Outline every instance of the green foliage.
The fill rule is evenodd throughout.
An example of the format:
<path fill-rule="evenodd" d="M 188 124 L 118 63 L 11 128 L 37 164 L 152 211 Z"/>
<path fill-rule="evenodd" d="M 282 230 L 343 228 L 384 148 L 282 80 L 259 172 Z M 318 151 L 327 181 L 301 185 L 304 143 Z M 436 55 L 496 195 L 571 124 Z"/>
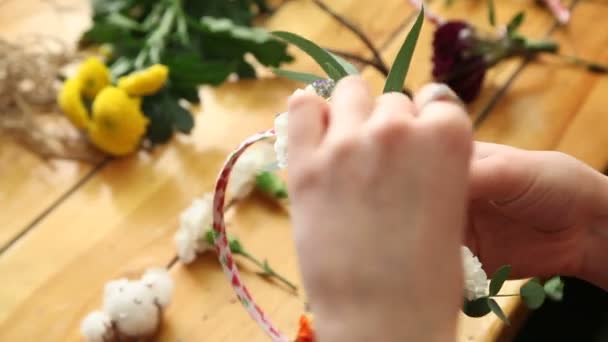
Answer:
<path fill-rule="evenodd" d="M 278 76 L 285 77 L 285 78 L 304 83 L 309 84 L 315 81 L 324 79 L 323 77 L 312 74 L 306 73 L 297 72 L 283 69 L 273 68 L 272 72 Z"/>
<path fill-rule="evenodd" d="M 504 312 L 500 307 L 498 303 L 493 299 L 488 299 L 488 305 L 493 313 L 507 325 L 510 325 L 510 321 Z"/>
<path fill-rule="evenodd" d="M 174 132 L 177 131 L 188 134 L 192 129 L 194 125 L 194 120 L 191 113 L 180 105 L 168 92 L 163 90 L 157 94 L 150 96 L 144 97 L 142 107 L 144 114 L 148 117 L 150 121 L 147 132 L 147 138 L 154 144 L 167 142 L 172 137 Z"/>
<path fill-rule="evenodd" d="M 334 56 L 311 41 L 296 34 L 290 32 L 280 31 L 275 31 L 273 35 L 296 46 L 313 58 L 323 70 L 327 73 L 328 77 L 336 81 L 337 81 L 349 74 L 338 60 Z"/>
<path fill-rule="evenodd" d="M 509 36 L 512 36 L 516 34 L 518 29 L 523 23 L 525 19 L 525 11 L 524 13 L 523 11 L 516 14 L 507 25 L 507 32 Z"/>
<path fill-rule="evenodd" d="M 520 290 L 520 295 L 523 301 L 528 308 L 533 309 L 537 309 L 542 306 L 545 300 L 546 296 L 543 286 L 540 283 L 538 279 L 535 278 L 530 280 L 523 285 Z"/>
<path fill-rule="evenodd" d="M 284 181 L 277 175 L 271 172 L 264 171 L 258 174 L 256 178 L 256 188 L 262 192 L 276 198 L 288 198 L 287 187 Z"/>
<path fill-rule="evenodd" d="M 489 295 L 494 296 L 498 294 L 504 283 L 508 278 L 511 271 L 511 266 L 506 265 L 501 267 L 492 275 L 490 284 L 489 289 Z"/>
<path fill-rule="evenodd" d="M 276 67 L 293 59 L 287 52 L 287 45 L 260 28 L 251 28 L 254 16 L 269 9 L 264 0 L 101 0 L 93 0 L 93 25 L 81 37 L 81 47 L 92 45 L 104 45 L 109 47 L 112 53 L 108 63 L 115 79 L 121 76 L 156 63 L 166 64 L 170 70 L 169 82 L 161 95 L 143 99 L 144 113 L 151 119 L 147 135 L 152 143 L 167 142 L 175 131 L 187 133 L 191 131 L 193 123 L 192 116 L 177 104 L 180 98 L 198 104 L 198 87 L 203 84 L 220 85 L 234 72 L 244 79 L 256 77 L 255 69 L 245 59 L 245 54 L 251 54 L 263 65 Z"/>
<path fill-rule="evenodd" d="M 496 20 L 495 9 L 495 5 L 493 0 L 487 0 L 488 6 L 488 18 L 489 22 L 492 26 L 496 26 Z"/>
<path fill-rule="evenodd" d="M 419 14 L 411 30 L 408 34 L 392 66 L 386 81 L 384 89 L 384 93 L 393 92 L 401 92 L 408 72 L 409 68 L 422 27 L 424 19 L 424 9 L 422 9 Z"/>
<path fill-rule="evenodd" d="M 475 318 L 486 316 L 488 314 L 492 311 L 489 304 L 488 298 L 484 297 L 473 301 L 469 301 L 465 299 L 464 300 L 462 311 L 467 316 Z"/>
<path fill-rule="evenodd" d="M 545 293 L 548 298 L 555 301 L 560 301 L 563 299 L 565 282 L 558 276 L 556 276 L 546 281 L 543 287 Z"/>

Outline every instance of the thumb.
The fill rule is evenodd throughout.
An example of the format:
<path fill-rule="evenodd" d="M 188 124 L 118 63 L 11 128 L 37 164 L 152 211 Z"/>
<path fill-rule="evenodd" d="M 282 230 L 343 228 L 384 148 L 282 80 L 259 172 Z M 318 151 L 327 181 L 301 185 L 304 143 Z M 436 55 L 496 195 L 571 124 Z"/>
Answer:
<path fill-rule="evenodd" d="M 514 156 L 510 157 L 506 155 L 498 154 L 475 160 L 471 163 L 470 180 L 470 195 L 472 200 L 482 199 L 491 201 L 498 205 L 503 205 L 508 204 L 522 197 L 531 190 L 536 182 L 537 176 L 536 167 L 529 161 L 522 157 Z"/>

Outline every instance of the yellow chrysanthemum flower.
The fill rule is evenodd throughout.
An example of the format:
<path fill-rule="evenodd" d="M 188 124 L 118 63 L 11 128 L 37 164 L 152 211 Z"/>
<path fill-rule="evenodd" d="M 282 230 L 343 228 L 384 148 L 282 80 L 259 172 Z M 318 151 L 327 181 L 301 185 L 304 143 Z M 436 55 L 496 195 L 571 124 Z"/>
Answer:
<path fill-rule="evenodd" d="M 111 84 L 111 75 L 109 70 L 105 64 L 100 60 L 94 57 L 90 57 L 83 62 L 80 66 L 76 76 L 81 82 L 83 87 L 82 91 L 84 95 L 91 99 L 95 97 L 102 89 Z"/>
<path fill-rule="evenodd" d="M 140 71 L 135 72 L 129 75 L 122 77 L 118 81 L 118 87 L 124 90 L 132 96 L 142 96 L 151 95 L 159 91 L 165 84 L 169 74 L 169 70 L 167 66 L 159 64 L 155 64 L 155 65 Z"/>
<path fill-rule="evenodd" d="M 92 142 L 100 149 L 110 154 L 117 156 L 121 156 L 129 154 L 135 151 L 138 147 L 142 138 L 146 131 L 148 120 L 141 111 L 139 99 L 132 98 L 122 89 L 114 87 L 105 87 L 97 96 L 93 104 L 93 112 L 92 119 L 89 125 L 89 136 Z"/>
<path fill-rule="evenodd" d="M 90 120 L 88 111 L 82 99 L 82 92 L 83 86 L 81 80 L 74 78 L 72 79 L 68 79 L 64 84 L 58 96 L 58 103 L 61 109 L 70 121 L 77 127 L 82 129 L 86 129 Z"/>

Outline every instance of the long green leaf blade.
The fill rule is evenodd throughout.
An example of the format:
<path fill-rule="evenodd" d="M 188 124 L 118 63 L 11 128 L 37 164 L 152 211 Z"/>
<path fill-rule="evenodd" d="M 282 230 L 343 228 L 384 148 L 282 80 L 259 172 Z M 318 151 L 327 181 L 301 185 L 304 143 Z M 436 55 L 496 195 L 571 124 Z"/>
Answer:
<path fill-rule="evenodd" d="M 315 81 L 324 79 L 323 77 L 312 74 L 292 71 L 283 69 L 271 68 L 272 72 L 278 76 L 284 77 L 292 80 L 309 84 Z"/>
<path fill-rule="evenodd" d="M 359 70 L 352 64 L 341 57 L 336 55 L 332 53 L 330 53 L 336 60 L 337 62 L 341 64 L 349 75 L 357 75 L 359 74 Z"/>
<path fill-rule="evenodd" d="M 392 66 L 387 79 L 384 90 L 384 93 L 393 92 L 401 92 L 407 75 L 423 23 L 424 19 L 424 7 L 420 12 L 411 30 L 408 34 Z"/>
<path fill-rule="evenodd" d="M 487 0 L 488 4 L 488 18 L 491 25 L 492 26 L 496 26 L 495 6 L 495 5 L 493 0 Z"/>
<path fill-rule="evenodd" d="M 330 53 L 309 40 L 293 33 L 282 31 L 276 31 L 271 34 L 290 43 L 295 45 L 314 59 L 323 69 L 331 79 L 337 81 L 349 74 L 344 68 Z"/>

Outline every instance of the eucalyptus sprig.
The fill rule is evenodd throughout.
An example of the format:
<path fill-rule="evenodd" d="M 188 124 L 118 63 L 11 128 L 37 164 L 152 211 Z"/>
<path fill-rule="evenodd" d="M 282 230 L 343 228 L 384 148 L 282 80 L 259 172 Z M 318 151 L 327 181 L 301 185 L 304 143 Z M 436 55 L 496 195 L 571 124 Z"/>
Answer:
<path fill-rule="evenodd" d="M 476 318 L 484 316 L 492 312 L 504 322 L 510 325 L 510 321 L 495 299 L 501 297 L 520 297 L 523 302 L 529 309 L 534 310 L 540 308 L 547 298 L 556 301 L 561 301 L 563 297 L 564 283 L 562 279 L 558 276 L 548 279 L 543 286 L 538 278 L 533 278 L 527 281 L 520 289 L 519 294 L 501 294 L 499 293 L 510 274 L 512 269 L 508 264 L 499 268 L 491 277 L 488 296 L 476 299 L 472 301 L 464 300 L 462 311 L 467 316 Z"/>
<path fill-rule="evenodd" d="M 281 275 L 272 268 L 266 259 L 262 261 L 253 255 L 246 249 L 245 249 L 240 240 L 234 237 L 229 237 L 228 241 L 230 250 L 233 254 L 241 256 L 258 266 L 261 270 L 261 271 L 257 273 L 263 276 L 276 279 L 290 288 L 294 293 L 298 289 L 296 285 L 285 277 Z M 212 246 L 215 242 L 216 238 L 218 237 L 218 233 L 211 229 L 206 232 L 205 237 L 206 241 Z"/>

